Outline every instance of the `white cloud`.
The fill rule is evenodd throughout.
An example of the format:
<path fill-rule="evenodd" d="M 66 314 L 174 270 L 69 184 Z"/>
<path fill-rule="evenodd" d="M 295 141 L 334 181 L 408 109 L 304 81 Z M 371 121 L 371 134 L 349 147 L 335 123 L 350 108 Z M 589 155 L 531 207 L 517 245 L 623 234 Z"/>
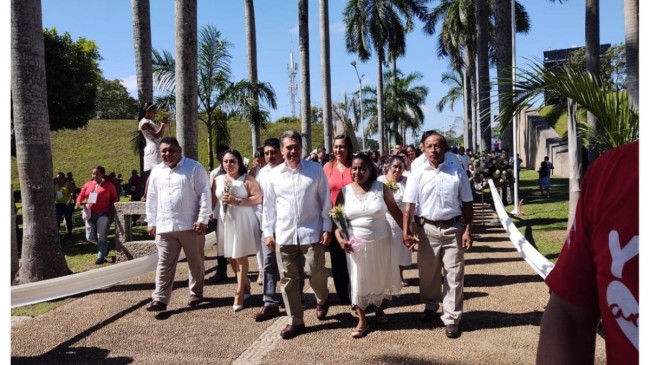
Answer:
<path fill-rule="evenodd" d="M 120 83 L 126 88 L 130 95 L 137 99 L 138 98 L 137 91 L 137 76 L 135 75 L 130 75 L 120 79 Z"/>
<path fill-rule="evenodd" d="M 345 32 L 345 23 L 342 21 L 338 21 L 338 22 L 330 24 L 330 30 L 338 34 L 344 34 Z"/>

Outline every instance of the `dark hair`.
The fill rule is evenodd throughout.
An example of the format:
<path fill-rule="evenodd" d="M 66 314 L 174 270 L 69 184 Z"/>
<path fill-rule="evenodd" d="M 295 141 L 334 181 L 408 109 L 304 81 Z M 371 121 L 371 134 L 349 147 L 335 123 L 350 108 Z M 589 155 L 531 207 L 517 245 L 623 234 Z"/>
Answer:
<path fill-rule="evenodd" d="M 221 144 L 216 147 L 216 153 L 217 155 L 222 154 L 231 148 L 227 145 L 225 144 Z"/>
<path fill-rule="evenodd" d="M 135 174 L 136 174 L 137 176 L 138 172 L 137 170 L 133 170 L 131 171 L 132 175 Z"/>
<path fill-rule="evenodd" d="M 264 158 L 264 150 L 262 146 L 261 146 L 256 149 L 256 150 L 253 157 L 256 158 Z"/>
<path fill-rule="evenodd" d="M 156 108 L 158 106 L 152 102 L 145 102 L 141 107 L 139 110 L 138 115 L 138 121 L 140 121 L 145 116 L 147 111 L 152 108 Z"/>
<path fill-rule="evenodd" d="M 325 147 L 321 147 L 323 146 L 317 148 L 317 152 L 327 152 Z"/>
<path fill-rule="evenodd" d="M 352 161 L 359 159 L 363 161 L 366 168 L 370 170 L 370 175 L 369 179 L 372 181 L 376 181 L 378 176 L 378 172 L 375 168 L 373 163 L 369 156 L 365 153 L 361 152 L 356 154 L 352 157 Z"/>
<path fill-rule="evenodd" d="M 247 168 L 243 161 L 242 155 L 241 155 L 239 151 L 235 150 L 229 150 L 231 149 L 224 151 L 223 156 L 227 154 L 232 154 L 237 159 L 239 167 L 238 172 L 239 175 L 243 175 L 247 173 Z"/>
<path fill-rule="evenodd" d="M 406 163 L 404 157 L 399 155 L 392 155 L 388 163 L 389 167 L 395 160 L 397 160 L 401 161 L 404 165 L 406 168 Z"/>
<path fill-rule="evenodd" d="M 423 133 L 420 143 L 424 144 L 424 141 L 428 138 L 433 135 L 436 135 L 442 138 L 444 145 L 445 149 L 449 148 L 445 137 L 441 134 L 435 130 L 428 130 Z"/>
<path fill-rule="evenodd" d="M 102 174 L 102 176 L 105 176 L 106 175 L 105 170 L 106 169 L 102 166 L 99 165 L 95 167 L 92 169 L 96 170 Z"/>
<path fill-rule="evenodd" d="M 161 139 L 160 144 L 168 144 L 173 145 L 180 148 L 180 145 L 178 141 L 175 137 L 165 137 Z"/>
<path fill-rule="evenodd" d="M 279 150 L 280 148 L 280 140 L 277 138 L 273 138 L 273 137 L 265 140 L 263 146 L 265 147 L 269 146 Z"/>
<path fill-rule="evenodd" d="M 343 139 L 344 141 L 345 148 L 347 152 L 347 157 L 345 163 L 348 165 L 350 165 L 352 161 L 352 157 L 354 153 L 351 137 L 344 135 L 341 134 L 334 137 L 334 141 L 338 140 Z"/>
<path fill-rule="evenodd" d="M 412 144 L 409 145 L 404 149 L 407 150 L 410 148 L 412 148 L 415 152 L 416 157 L 418 157 L 421 153 L 421 151 Z"/>
<path fill-rule="evenodd" d="M 284 141 L 286 138 L 290 138 L 296 140 L 302 149 L 302 136 L 297 131 L 289 130 L 283 133 L 280 139 L 281 144 L 282 146 L 284 145 Z"/>

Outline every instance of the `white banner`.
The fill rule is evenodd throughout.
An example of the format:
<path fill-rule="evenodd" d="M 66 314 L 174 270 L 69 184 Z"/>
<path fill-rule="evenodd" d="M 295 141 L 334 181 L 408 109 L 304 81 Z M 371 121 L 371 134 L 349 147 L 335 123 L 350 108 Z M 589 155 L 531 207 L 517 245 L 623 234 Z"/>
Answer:
<path fill-rule="evenodd" d="M 109 266 L 65 276 L 11 287 L 11 308 L 23 306 L 61 298 L 106 287 L 150 272 L 155 271 L 158 259 L 157 253 L 148 256 Z M 205 244 L 206 248 L 216 243 L 216 236 L 213 232 L 206 235 Z M 184 252 L 181 250 L 179 261 L 185 258 Z"/>
<path fill-rule="evenodd" d="M 545 279 L 555 265 L 536 250 L 525 238 L 514 224 L 506 212 L 499 194 L 494 184 L 492 179 L 488 179 L 489 184 L 495 208 L 500 221 L 514 246 L 528 264 L 532 267 L 535 272 Z"/>

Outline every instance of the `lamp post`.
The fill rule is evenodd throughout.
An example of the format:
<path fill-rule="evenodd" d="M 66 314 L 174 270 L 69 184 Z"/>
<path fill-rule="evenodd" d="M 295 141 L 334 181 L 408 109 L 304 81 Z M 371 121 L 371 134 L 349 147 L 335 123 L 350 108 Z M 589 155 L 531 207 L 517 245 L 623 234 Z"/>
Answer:
<path fill-rule="evenodd" d="M 512 147 L 513 161 L 514 162 L 513 167 L 515 180 L 513 186 L 512 198 L 514 207 L 511 213 L 515 215 L 520 214 L 519 209 L 519 174 L 517 169 L 518 163 L 518 143 L 519 145 L 518 136 L 518 116 L 515 114 L 512 121 L 513 125 L 513 143 Z M 512 81 L 513 95 L 515 90 L 516 68 L 516 25 L 515 4 L 515 0 L 511 0 L 511 8 L 512 54 Z"/>
<path fill-rule="evenodd" d="M 362 87 L 362 77 L 366 75 L 362 75 L 360 77 L 356 66 L 356 61 L 351 61 L 351 64 L 355 71 L 358 78 L 359 84 L 359 97 L 360 111 L 360 115 L 362 131 L 362 150 L 366 151 L 365 140 L 365 131 L 363 113 Z"/>

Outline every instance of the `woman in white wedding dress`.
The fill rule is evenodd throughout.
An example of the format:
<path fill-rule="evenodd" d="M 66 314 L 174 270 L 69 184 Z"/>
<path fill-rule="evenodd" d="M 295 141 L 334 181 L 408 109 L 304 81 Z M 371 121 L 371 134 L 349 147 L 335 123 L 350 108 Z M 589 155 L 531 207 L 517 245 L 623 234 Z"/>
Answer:
<path fill-rule="evenodd" d="M 392 192 L 383 184 L 377 181 L 377 174 L 368 155 L 361 153 L 354 156 L 351 164 L 352 183 L 343 187 L 337 198 L 337 204 L 343 204 L 344 214 L 348 224 L 349 237 L 345 237 L 339 228 L 334 232 L 346 254 L 351 286 L 351 301 L 357 312 L 359 321 L 351 336 L 355 338 L 363 337 L 369 331 L 366 315 L 366 309 L 370 304 L 376 307 L 375 318 L 378 323 L 386 323 L 388 318 L 383 310 L 383 299 L 391 299 L 393 295 L 399 295 L 401 288 L 399 269 L 393 258 L 393 240 L 389 223 L 385 218 L 388 211 L 400 226 L 403 216 L 393 197 Z"/>

